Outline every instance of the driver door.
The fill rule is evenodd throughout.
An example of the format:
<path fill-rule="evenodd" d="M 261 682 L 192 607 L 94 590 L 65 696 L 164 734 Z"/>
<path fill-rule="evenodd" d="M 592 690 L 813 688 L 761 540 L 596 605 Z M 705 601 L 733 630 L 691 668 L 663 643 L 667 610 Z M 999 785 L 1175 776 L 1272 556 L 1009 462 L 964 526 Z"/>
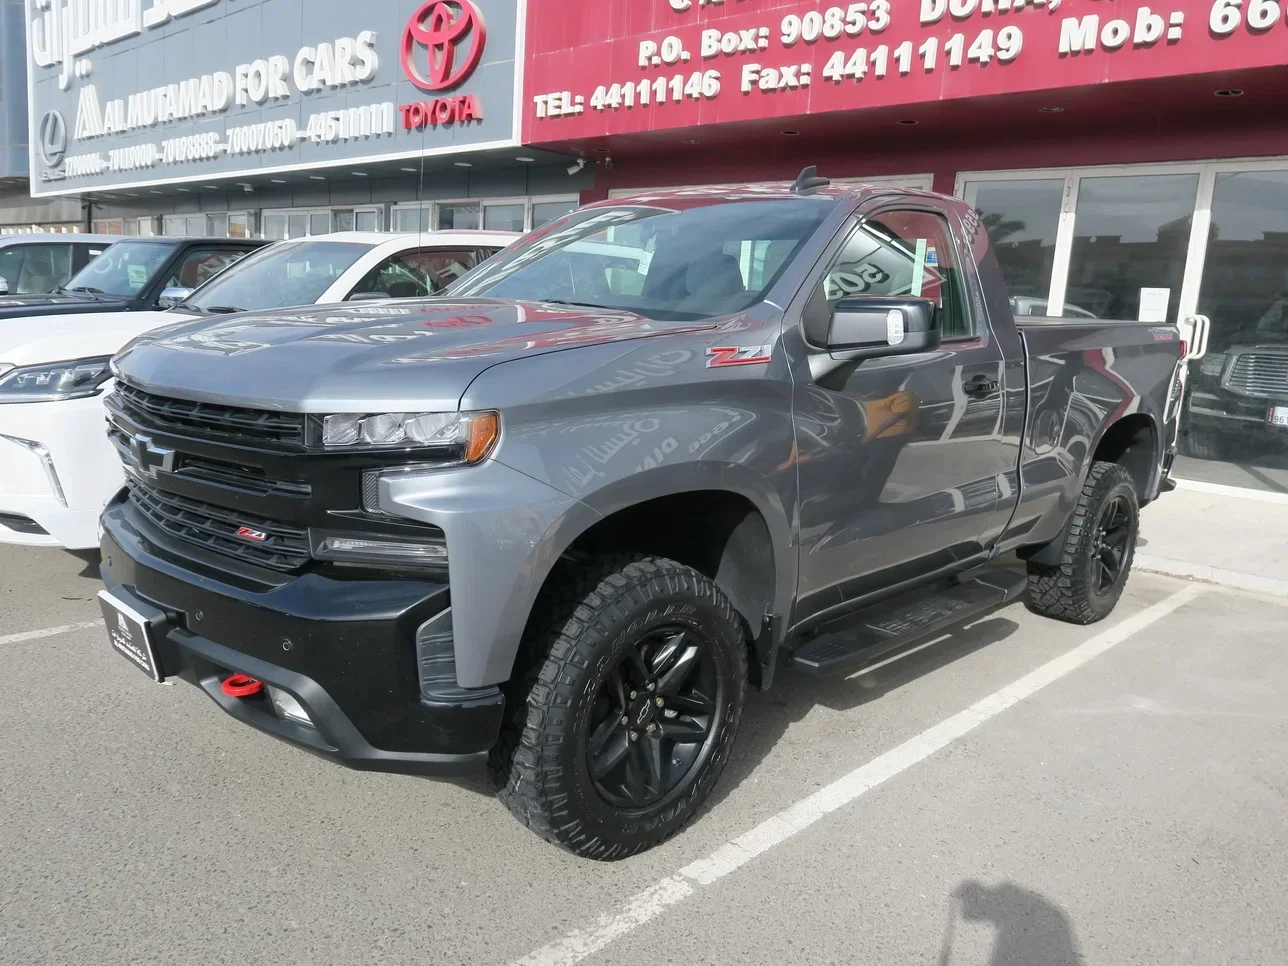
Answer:
<path fill-rule="evenodd" d="M 847 602 L 983 553 L 985 536 L 1016 462 L 1016 449 L 1006 438 L 1003 357 L 978 300 L 968 297 L 978 286 L 954 213 L 929 201 L 905 202 L 901 206 L 869 210 L 858 219 L 816 283 L 802 314 L 803 358 L 793 360 L 800 496 L 800 570 L 796 622 L 842 607 Z M 940 348 L 849 363 L 815 380 L 810 373 L 808 354 L 824 352 L 833 307 L 844 296 L 926 297 L 934 301 L 942 336 Z"/>

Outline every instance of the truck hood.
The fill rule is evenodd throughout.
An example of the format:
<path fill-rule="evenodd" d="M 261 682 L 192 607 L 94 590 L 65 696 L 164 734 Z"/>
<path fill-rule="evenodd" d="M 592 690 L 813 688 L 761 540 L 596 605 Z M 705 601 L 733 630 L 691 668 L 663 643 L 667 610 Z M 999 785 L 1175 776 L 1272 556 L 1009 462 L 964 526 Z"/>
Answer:
<path fill-rule="evenodd" d="M 231 316 L 215 321 L 203 319 L 168 329 L 158 337 L 144 337 L 117 358 L 124 377 L 159 393 L 190 399 L 293 412 L 454 411 L 464 391 L 479 373 L 503 361 L 575 347 L 715 329 L 715 322 L 664 322 L 621 310 L 490 299 L 453 300 L 446 298 L 353 303 Z"/>
<path fill-rule="evenodd" d="M 45 318 L 34 324 L 27 318 L 0 318 L 0 363 L 27 365 L 113 355 L 131 339 L 151 329 L 167 324 L 185 320 L 167 312 L 118 312 L 65 315 Z"/>
<path fill-rule="evenodd" d="M 117 312 L 128 300 L 104 296 L 96 296 L 80 293 L 50 294 L 41 295 L 0 296 L 0 319 L 75 313 Z"/>

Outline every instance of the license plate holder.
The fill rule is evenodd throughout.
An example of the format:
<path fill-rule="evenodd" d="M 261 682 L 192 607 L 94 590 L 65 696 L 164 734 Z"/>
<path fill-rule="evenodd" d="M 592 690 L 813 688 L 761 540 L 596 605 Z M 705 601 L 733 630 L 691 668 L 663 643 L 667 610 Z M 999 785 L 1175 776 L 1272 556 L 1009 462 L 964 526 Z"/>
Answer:
<path fill-rule="evenodd" d="M 151 620 L 126 603 L 105 590 L 99 590 L 98 597 L 111 646 L 134 666 L 158 683 L 164 682 L 164 675 L 157 657 Z"/>

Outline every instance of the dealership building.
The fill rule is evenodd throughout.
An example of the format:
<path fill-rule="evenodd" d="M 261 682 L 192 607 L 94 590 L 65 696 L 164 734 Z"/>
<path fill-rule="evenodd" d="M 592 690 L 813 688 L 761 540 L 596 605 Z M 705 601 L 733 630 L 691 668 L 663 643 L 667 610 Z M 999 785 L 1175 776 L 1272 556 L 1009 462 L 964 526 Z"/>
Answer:
<path fill-rule="evenodd" d="M 31 192 L 39 203 L 74 203 L 86 229 L 131 234 L 245 234 L 286 238 L 346 229 L 535 228 L 580 203 L 665 187 L 792 178 L 808 164 L 832 179 L 931 189 L 964 198 L 982 212 L 1019 309 L 1030 314 L 1179 321 L 1194 339 L 1207 332 L 1208 354 L 1192 368 L 1179 474 L 1213 483 L 1288 491 L 1288 0 L 1174 0 L 1166 6 L 1091 0 L 396 0 L 26 0 Z"/>
<path fill-rule="evenodd" d="M 651 187 L 791 178 L 809 164 L 830 178 L 934 189 L 967 200 L 981 212 L 1020 312 L 1061 316 L 1181 321 L 1192 335 L 1207 331 L 1207 355 L 1191 368 L 1177 473 L 1190 479 L 1288 493 L 1288 6 L 1283 0 L 1173 0 L 1167 5 L 1101 0 L 763 0 L 546 0 L 527 27 L 523 140 L 527 144 L 599 160 L 594 186 L 582 200 L 613 197 Z"/>
<path fill-rule="evenodd" d="M 412 230 L 442 227 L 524 230 L 575 208 L 581 191 L 593 184 L 593 170 L 573 170 L 567 157 L 521 148 L 519 104 L 524 13 L 523 0 L 479 0 L 475 3 L 399 0 L 357 4 L 343 0 L 27 0 L 27 66 L 30 96 L 30 193 L 38 199 L 73 196 L 85 202 L 85 229 L 117 234 L 244 235 L 289 239 L 341 230 Z"/>

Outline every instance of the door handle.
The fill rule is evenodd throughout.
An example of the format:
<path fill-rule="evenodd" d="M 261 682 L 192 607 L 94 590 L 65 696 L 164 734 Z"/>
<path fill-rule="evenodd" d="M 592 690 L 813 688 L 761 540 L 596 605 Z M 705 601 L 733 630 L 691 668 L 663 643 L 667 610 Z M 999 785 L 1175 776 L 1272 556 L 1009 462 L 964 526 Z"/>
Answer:
<path fill-rule="evenodd" d="M 964 381 L 963 386 L 964 392 L 969 395 L 986 395 L 995 392 L 998 388 L 998 381 L 983 374 L 978 374 Z"/>

